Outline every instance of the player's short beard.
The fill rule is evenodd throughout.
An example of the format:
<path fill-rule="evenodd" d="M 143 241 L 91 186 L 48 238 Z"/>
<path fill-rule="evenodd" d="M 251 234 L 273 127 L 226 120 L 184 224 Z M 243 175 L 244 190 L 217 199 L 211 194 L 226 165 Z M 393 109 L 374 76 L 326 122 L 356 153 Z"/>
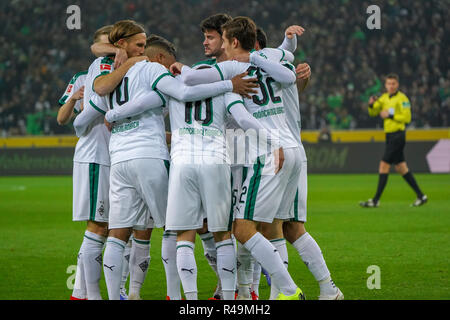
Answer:
<path fill-rule="evenodd" d="M 216 50 L 211 52 L 210 54 L 205 54 L 205 56 L 209 58 L 216 57 L 216 58 L 222 55 L 225 52 L 220 48 Z"/>

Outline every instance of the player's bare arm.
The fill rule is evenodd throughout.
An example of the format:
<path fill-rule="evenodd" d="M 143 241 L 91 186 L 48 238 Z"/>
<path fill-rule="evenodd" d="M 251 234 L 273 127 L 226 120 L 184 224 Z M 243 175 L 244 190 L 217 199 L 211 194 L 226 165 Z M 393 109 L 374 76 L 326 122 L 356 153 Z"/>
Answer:
<path fill-rule="evenodd" d="M 303 64 L 298 64 L 296 68 L 297 79 L 297 83 L 299 90 L 299 92 L 303 92 L 306 88 L 309 82 L 311 75 L 311 67 L 306 63 L 301 63 Z"/>
<path fill-rule="evenodd" d="M 91 51 L 95 56 L 100 57 L 108 56 L 113 55 L 115 56 L 114 61 L 114 69 L 118 69 L 128 58 L 128 56 L 126 50 L 122 48 L 117 47 L 112 44 L 108 43 L 95 43 L 91 45 Z"/>
<path fill-rule="evenodd" d="M 94 90 L 98 95 L 103 96 L 113 91 L 119 84 L 122 80 L 125 75 L 132 66 L 136 63 L 145 60 L 149 61 L 147 56 L 138 56 L 127 59 L 125 63 L 123 64 L 117 69 L 110 73 L 106 75 L 100 76 L 94 81 Z"/>
<path fill-rule="evenodd" d="M 65 125 L 70 122 L 71 119 L 75 116 L 74 109 L 76 102 L 84 97 L 84 86 L 81 87 L 81 88 L 72 95 L 64 105 L 59 108 L 57 116 L 57 121 L 59 125 Z"/>

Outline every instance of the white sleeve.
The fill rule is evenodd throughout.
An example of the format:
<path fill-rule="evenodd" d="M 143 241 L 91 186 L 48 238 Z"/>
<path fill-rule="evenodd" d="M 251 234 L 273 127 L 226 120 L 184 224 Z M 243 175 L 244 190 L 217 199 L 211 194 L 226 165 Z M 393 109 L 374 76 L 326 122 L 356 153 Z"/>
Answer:
<path fill-rule="evenodd" d="M 85 133 L 89 125 L 96 119 L 101 116 L 102 118 L 106 113 L 106 107 L 102 100 L 102 98 L 95 93 L 90 100 L 88 105 L 84 107 L 83 111 L 75 118 L 73 125 L 77 136 L 80 137 Z"/>
<path fill-rule="evenodd" d="M 183 66 L 181 73 L 181 78 L 180 76 L 181 81 L 187 85 L 192 86 L 202 84 L 210 83 L 219 81 L 224 80 L 221 72 L 219 68 L 218 68 L 216 64 L 214 68 L 197 69 L 193 69 L 187 66 Z"/>
<path fill-rule="evenodd" d="M 296 74 L 289 69 L 277 62 L 271 61 L 261 56 L 257 51 L 250 53 L 250 63 L 254 64 L 262 69 L 268 73 L 273 79 L 281 84 L 285 85 L 295 83 L 296 79 Z"/>
<path fill-rule="evenodd" d="M 164 105 L 165 101 L 161 95 L 154 91 L 150 91 L 136 99 L 134 99 L 120 106 L 106 112 L 105 117 L 106 120 L 111 123 L 112 122 L 121 120 L 126 118 L 135 116 L 153 108 L 156 108 Z"/>
<path fill-rule="evenodd" d="M 201 100 L 207 98 L 212 97 L 229 92 L 233 91 L 233 86 L 231 80 L 215 82 L 214 83 L 202 84 L 194 86 L 187 86 L 181 81 L 170 76 L 166 76 L 159 79 L 159 81 L 155 84 L 153 89 L 156 89 L 167 95 L 172 97 L 180 101 L 184 102 Z M 197 71 L 203 71 L 202 69 Z"/>
<path fill-rule="evenodd" d="M 282 43 L 278 48 L 285 50 L 286 50 L 292 53 L 296 50 L 297 46 L 297 35 L 294 34 L 293 38 L 291 39 L 289 39 L 286 35 Z"/>

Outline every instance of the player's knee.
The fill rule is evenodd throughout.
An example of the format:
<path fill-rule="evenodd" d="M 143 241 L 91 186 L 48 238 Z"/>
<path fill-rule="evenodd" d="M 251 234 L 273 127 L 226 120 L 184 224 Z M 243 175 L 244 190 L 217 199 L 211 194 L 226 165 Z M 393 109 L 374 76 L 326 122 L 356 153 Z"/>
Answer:
<path fill-rule="evenodd" d="M 91 232 L 104 237 L 108 236 L 108 223 L 104 222 L 88 221 L 87 227 L 87 231 Z"/>
<path fill-rule="evenodd" d="M 150 229 L 140 230 L 134 230 L 133 232 L 134 236 L 136 239 L 145 240 L 150 240 L 152 232 L 152 229 L 148 228 Z"/>
<path fill-rule="evenodd" d="M 294 242 L 300 237 L 307 232 L 306 231 L 306 230 L 303 222 L 297 221 L 288 221 L 283 224 L 283 233 L 285 238 L 288 242 L 292 244 Z"/>
<path fill-rule="evenodd" d="M 223 231 L 225 232 L 215 232 L 213 233 L 214 239 L 216 243 L 219 242 L 230 239 L 231 237 L 231 232 L 227 231 Z"/>

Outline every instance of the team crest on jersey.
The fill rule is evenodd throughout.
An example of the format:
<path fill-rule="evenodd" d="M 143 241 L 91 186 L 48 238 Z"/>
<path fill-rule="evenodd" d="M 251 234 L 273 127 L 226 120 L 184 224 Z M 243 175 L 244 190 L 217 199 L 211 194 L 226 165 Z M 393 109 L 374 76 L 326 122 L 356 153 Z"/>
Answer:
<path fill-rule="evenodd" d="M 67 89 L 67 93 L 70 93 L 72 90 L 73 86 L 74 85 L 70 84 Z"/>

